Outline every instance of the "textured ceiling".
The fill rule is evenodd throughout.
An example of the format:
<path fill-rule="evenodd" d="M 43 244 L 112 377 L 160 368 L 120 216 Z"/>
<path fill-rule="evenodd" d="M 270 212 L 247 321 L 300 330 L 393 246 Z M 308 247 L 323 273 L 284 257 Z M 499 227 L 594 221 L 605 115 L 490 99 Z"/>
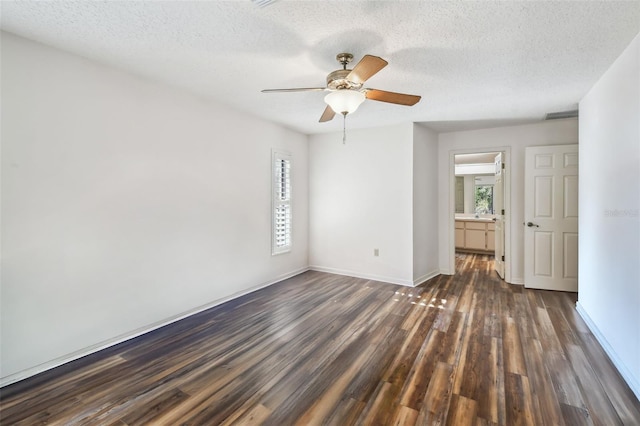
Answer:
<path fill-rule="evenodd" d="M 357 62 L 366 53 L 386 58 L 390 64 L 367 82 L 366 87 L 422 95 L 422 100 L 412 108 L 367 100 L 346 122 L 350 129 L 419 121 L 442 131 L 539 120 L 548 112 L 576 109 L 576 104 L 640 31 L 640 2 L 591 1 L 585 2 L 497 2 L 357 1 L 343 2 L 279 0 L 261 9 L 248 0 L 225 2 L 161 2 L 147 1 L 99 2 L 89 1 L 61 2 L 4 1 L 0 4 L 1 29 L 184 89 L 308 134 L 340 130 L 343 122 L 338 118 L 328 123 L 317 123 L 325 105 L 322 92 L 264 94 L 259 91 L 265 88 L 324 86 L 326 74 L 339 67 L 334 55 L 344 51 L 353 53 Z"/>

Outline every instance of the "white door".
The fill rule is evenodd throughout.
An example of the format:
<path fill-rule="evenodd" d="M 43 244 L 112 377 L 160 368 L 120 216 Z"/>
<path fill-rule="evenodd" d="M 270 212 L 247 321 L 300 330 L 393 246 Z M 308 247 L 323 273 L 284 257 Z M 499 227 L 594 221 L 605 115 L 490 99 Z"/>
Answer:
<path fill-rule="evenodd" d="M 524 254 L 525 258 L 524 287 L 533 288 L 577 292 L 578 270 L 578 145 L 562 145 L 560 146 L 527 147 L 525 157 L 525 238 Z"/>
<path fill-rule="evenodd" d="M 499 276 L 504 280 L 505 272 L 504 226 L 504 220 L 505 216 L 504 207 L 504 154 L 499 152 L 495 159 L 495 179 L 493 200 L 495 219 L 495 269 Z"/>

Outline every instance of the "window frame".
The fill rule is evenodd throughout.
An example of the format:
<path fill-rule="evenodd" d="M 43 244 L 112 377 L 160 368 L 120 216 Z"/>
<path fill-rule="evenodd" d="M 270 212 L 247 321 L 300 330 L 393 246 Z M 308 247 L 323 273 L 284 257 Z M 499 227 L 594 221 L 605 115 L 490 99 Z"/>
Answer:
<path fill-rule="evenodd" d="M 292 248 L 293 236 L 293 231 L 292 180 L 293 162 L 291 153 L 286 151 L 272 150 L 271 163 L 271 188 L 272 210 L 271 226 L 272 230 L 271 243 L 272 256 L 278 255 L 290 252 Z M 281 216 L 278 211 L 283 208 L 287 210 L 284 227 L 285 238 L 285 244 L 280 244 L 281 234 L 279 221 L 281 220 Z"/>

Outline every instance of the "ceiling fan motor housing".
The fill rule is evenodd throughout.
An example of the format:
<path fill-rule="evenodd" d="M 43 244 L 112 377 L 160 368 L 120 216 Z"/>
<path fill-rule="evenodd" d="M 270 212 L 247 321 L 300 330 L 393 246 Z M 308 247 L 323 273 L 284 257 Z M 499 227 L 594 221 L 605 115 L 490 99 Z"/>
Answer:
<path fill-rule="evenodd" d="M 347 79 L 347 76 L 353 71 L 348 69 L 344 69 L 342 70 L 337 70 L 330 73 L 327 77 L 327 87 L 332 90 L 344 90 L 342 89 L 361 90 L 363 83 L 356 83 Z"/>

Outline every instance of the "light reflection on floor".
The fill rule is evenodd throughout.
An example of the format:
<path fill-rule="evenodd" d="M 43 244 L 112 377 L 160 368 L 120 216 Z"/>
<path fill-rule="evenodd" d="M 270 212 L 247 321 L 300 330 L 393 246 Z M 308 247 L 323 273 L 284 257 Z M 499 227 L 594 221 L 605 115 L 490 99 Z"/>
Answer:
<path fill-rule="evenodd" d="M 410 304 L 415 305 L 427 307 L 431 307 L 439 309 L 444 309 L 447 302 L 447 300 L 445 299 L 432 298 L 430 302 L 426 303 L 424 300 L 420 300 L 421 296 L 418 295 L 414 296 L 413 293 L 396 291 L 394 301 L 396 302 L 400 302 L 404 300 L 409 302 Z"/>

